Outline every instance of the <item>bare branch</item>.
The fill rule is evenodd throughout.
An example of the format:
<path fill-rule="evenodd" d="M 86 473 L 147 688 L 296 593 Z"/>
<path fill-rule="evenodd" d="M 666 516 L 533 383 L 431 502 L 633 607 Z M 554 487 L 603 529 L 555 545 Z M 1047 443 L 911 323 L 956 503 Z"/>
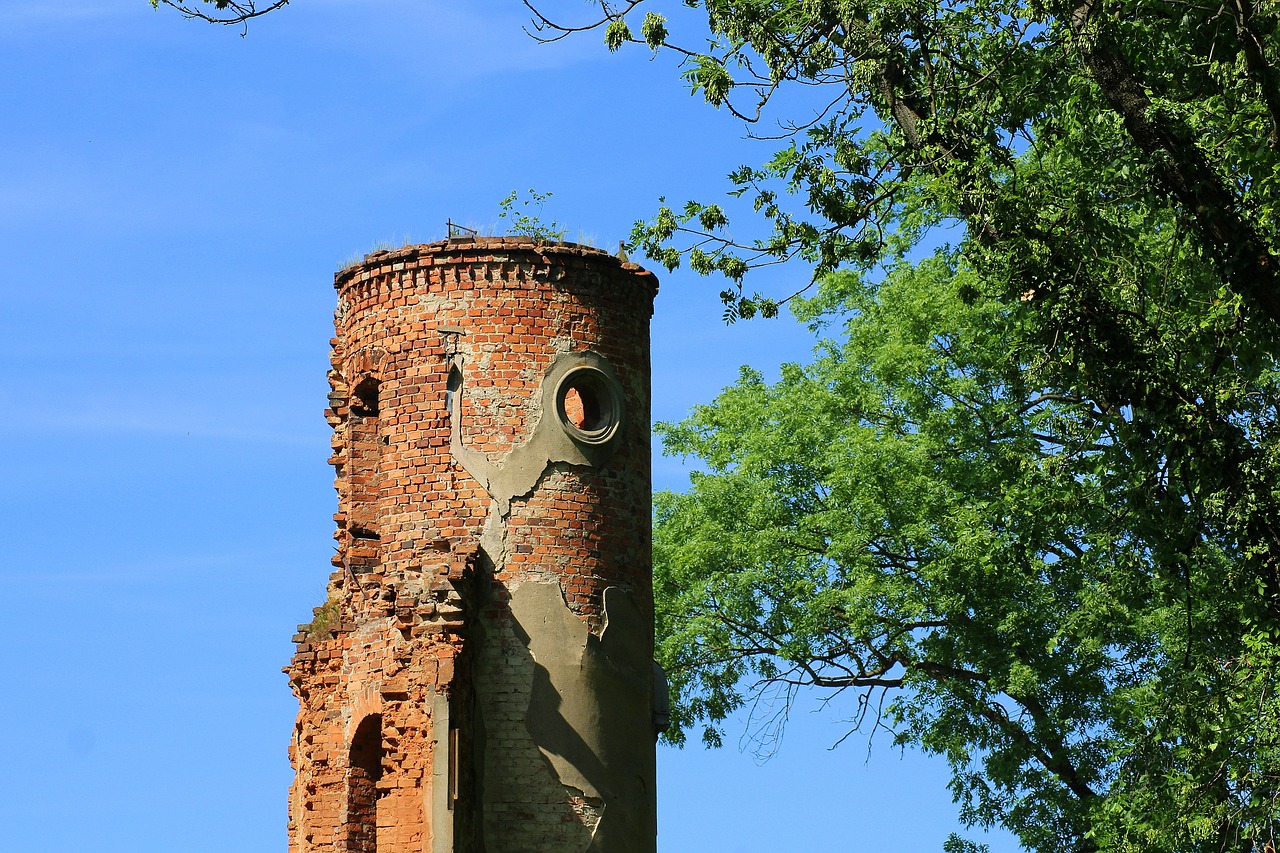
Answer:
<path fill-rule="evenodd" d="M 288 5 L 291 0 L 273 0 L 261 8 L 252 0 L 245 2 L 232 2 L 232 0 L 205 0 L 208 4 L 213 5 L 217 11 L 212 13 L 206 11 L 205 7 L 190 5 L 180 0 L 153 0 L 153 5 L 162 4 L 176 10 L 185 17 L 221 25 L 246 25 L 249 20 L 262 16 Z"/>
<path fill-rule="evenodd" d="M 546 44 L 557 42 L 573 34 L 595 30 L 607 25 L 613 21 L 620 20 L 640 4 L 645 0 L 630 0 L 620 9 L 611 8 L 607 2 L 600 2 L 601 16 L 591 22 L 577 26 L 563 25 L 550 19 L 540 11 L 528 0 L 522 0 L 523 4 L 533 15 L 533 32 L 525 27 L 525 32 L 539 43 Z M 554 32 L 554 36 L 541 36 L 544 31 Z"/>

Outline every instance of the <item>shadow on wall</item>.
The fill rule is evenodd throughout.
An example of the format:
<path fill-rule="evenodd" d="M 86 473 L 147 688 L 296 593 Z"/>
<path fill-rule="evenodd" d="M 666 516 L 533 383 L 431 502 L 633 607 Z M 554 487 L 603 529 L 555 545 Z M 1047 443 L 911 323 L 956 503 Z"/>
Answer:
<path fill-rule="evenodd" d="M 530 673 L 528 694 L 483 693 L 484 677 L 477 678 L 487 743 L 484 765 L 487 807 L 503 799 L 502 788 L 534 767 L 540 768 L 548 803 L 564 803 L 566 793 L 579 804 L 572 819 L 584 832 L 571 849 L 583 851 L 607 850 L 614 853 L 651 851 L 656 822 L 651 805 L 656 770 L 652 744 L 617 733 L 652 730 L 651 671 L 647 625 L 630 594 L 614 586 L 604 592 L 606 627 L 599 638 L 588 629 L 587 623 L 568 608 L 558 583 L 526 581 L 510 590 L 511 628 L 488 625 L 480 665 L 493 671 L 519 669 Z M 487 844 L 499 843 L 501 814 L 485 814 Z M 570 815 L 547 815 L 557 823 Z"/>

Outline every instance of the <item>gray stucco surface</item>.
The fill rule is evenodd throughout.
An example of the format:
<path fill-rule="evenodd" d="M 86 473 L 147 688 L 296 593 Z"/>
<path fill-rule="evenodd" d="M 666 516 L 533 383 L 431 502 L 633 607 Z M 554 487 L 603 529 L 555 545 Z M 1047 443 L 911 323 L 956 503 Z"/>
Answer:
<path fill-rule="evenodd" d="M 481 666 L 485 672 L 531 668 L 532 683 L 525 710 L 521 696 L 512 719 L 510 705 L 516 693 L 491 694 L 483 678 L 479 686 L 482 718 L 487 710 L 494 718 L 477 722 L 493 741 L 484 751 L 483 784 L 496 800 L 509 801 L 511 785 L 556 786 L 556 797 L 582 800 L 583 835 L 571 845 L 581 852 L 652 853 L 656 827 L 654 810 L 655 760 L 652 738 L 652 668 L 650 627 L 629 592 L 615 586 L 603 594 L 604 626 L 597 637 L 584 619 L 570 610 L 558 581 L 523 580 L 509 587 L 512 626 L 494 630 L 485 642 Z M 603 466 L 618 447 L 626 420 L 621 386 L 609 362 L 594 351 L 560 352 L 543 374 L 534 425 L 525 441 L 495 459 L 468 447 L 460 410 L 468 371 L 459 356 L 453 364 L 462 380 L 451 400 L 451 453 L 484 488 L 493 502 L 480 546 L 496 570 L 508 559 L 507 527 L 513 504 L 530 495 L 550 472 L 572 466 Z M 609 412 L 617 425 L 600 441 L 577 440 L 560 421 L 557 394 L 562 393 L 568 376 L 584 369 L 616 389 Z M 535 773 L 517 779 L 510 776 L 517 754 L 535 747 L 547 764 Z M 497 813 L 485 819 L 489 835 L 501 835 Z M 491 837 L 487 842 L 504 850 L 502 838 Z M 512 724 L 526 731 L 511 731 Z"/>
<path fill-rule="evenodd" d="M 501 516 L 509 513 L 511 500 L 529 494 L 535 487 L 545 470 L 554 463 L 600 466 L 615 450 L 622 433 L 621 424 L 625 422 L 625 412 L 619 411 L 619 427 L 605 444 L 591 444 L 575 441 L 561 425 L 556 416 L 556 390 L 566 375 L 577 368 L 588 367 L 598 371 L 615 384 L 619 382 L 609 362 L 594 352 L 583 351 L 559 354 L 545 372 L 541 385 L 541 402 L 538 421 L 526 442 L 511 449 L 498 463 L 465 446 L 465 436 L 458 411 L 461 405 L 462 393 L 454 396 L 451 431 L 451 454 L 482 485 L 497 504 Z M 465 368 L 460 367 L 464 385 L 466 381 Z"/>
<path fill-rule="evenodd" d="M 568 608 L 558 584 L 526 582 L 512 591 L 511 610 L 534 661 L 534 680 L 526 721 L 531 736 L 564 785 L 603 801 L 603 813 L 589 849 L 641 852 L 651 846 L 640 841 L 652 837 L 654 817 L 649 806 L 654 783 L 653 743 L 633 733 L 650 731 L 650 693 L 651 663 L 646 623 L 629 593 L 615 587 L 605 590 L 606 627 L 599 638 Z"/>

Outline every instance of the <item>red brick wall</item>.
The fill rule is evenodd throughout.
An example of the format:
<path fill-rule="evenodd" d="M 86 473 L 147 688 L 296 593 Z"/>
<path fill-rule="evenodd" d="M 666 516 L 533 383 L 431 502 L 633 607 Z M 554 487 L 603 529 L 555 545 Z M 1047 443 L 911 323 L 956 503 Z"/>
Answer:
<path fill-rule="evenodd" d="M 380 714 L 383 768 L 376 783 L 376 852 L 575 849 L 594 828 L 593 808 L 557 781 L 537 749 L 505 751 L 493 737 L 505 727 L 519 731 L 530 692 L 530 666 L 495 666 L 518 640 L 506 604 L 513 589 L 526 582 L 557 583 L 569 608 L 597 635 L 604 624 L 602 596 L 607 587 L 623 588 L 651 621 L 648 325 L 657 282 L 651 274 L 597 250 L 565 244 L 538 246 L 523 238 L 466 238 L 374 254 L 335 277 L 339 299 L 332 353 L 330 408 L 338 506 L 329 600 L 295 638 L 299 650 L 286 670 L 301 704 L 290 755 L 297 773 L 290 797 L 290 852 L 373 850 L 350 792 L 372 784 L 352 762 L 352 741 L 363 720 Z M 546 410 L 545 376 L 558 357 L 586 352 L 604 357 L 623 391 L 626 415 L 615 443 L 591 462 L 549 461 L 537 465 L 527 493 L 503 494 L 504 485 L 557 413 Z M 458 732 L 457 803 L 440 812 L 442 771 L 435 761 L 445 729 L 431 710 L 444 708 Z M 446 390 L 451 367 L 461 371 L 456 436 L 493 478 L 457 458 Z M 496 784 L 494 771 L 530 773 L 526 804 L 519 787 Z M 529 832 L 524 841 L 515 827 L 499 841 L 492 827 L 518 813 Z"/>

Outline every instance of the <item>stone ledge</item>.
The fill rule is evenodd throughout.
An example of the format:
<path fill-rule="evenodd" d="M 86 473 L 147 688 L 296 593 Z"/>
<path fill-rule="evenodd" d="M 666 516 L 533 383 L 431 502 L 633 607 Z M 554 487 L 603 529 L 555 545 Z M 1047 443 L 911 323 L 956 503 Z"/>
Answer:
<path fill-rule="evenodd" d="M 589 258 L 596 261 L 612 261 L 620 269 L 637 277 L 656 293 L 658 286 L 657 276 L 633 262 L 623 260 L 603 249 L 566 241 L 550 242 L 537 242 L 532 237 L 518 236 L 484 237 L 479 236 L 464 236 L 444 239 L 430 243 L 409 245 L 394 250 L 380 249 L 370 253 L 361 260 L 336 272 L 334 279 L 335 289 L 341 292 L 349 285 L 416 266 L 419 260 L 438 257 L 453 260 L 459 255 L 468 252 L 514 250 L 539 256 L 545 261 L 575 258 Z M 509 262 L 511 258 L 493 258 L 493 262 Z"/>

